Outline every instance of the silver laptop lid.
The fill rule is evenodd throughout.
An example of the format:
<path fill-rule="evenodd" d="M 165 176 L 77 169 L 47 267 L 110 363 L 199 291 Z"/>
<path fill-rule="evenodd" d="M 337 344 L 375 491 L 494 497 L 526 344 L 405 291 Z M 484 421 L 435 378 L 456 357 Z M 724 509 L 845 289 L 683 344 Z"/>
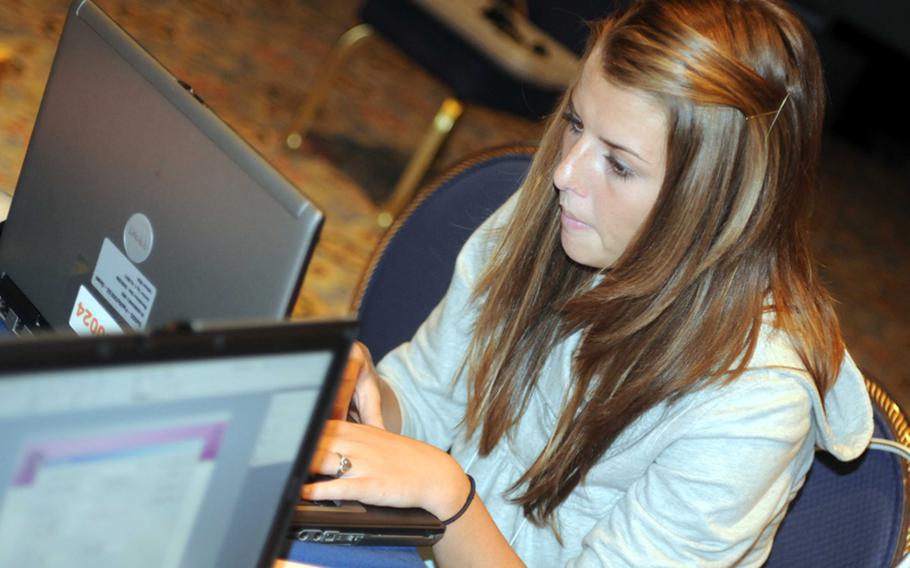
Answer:
<path fill-rule="evenodd" d="M 322 214 L 186 88 L 90 1 L 75 1 L 68 15 L 0 244 L 0 269 L 55 329 L 71 329 L 84 333 L 154 327 L 175 319 L 205 320 L 283 317 L 289 312 L 322 221 Z"/>
<path fill-rule="evenodd" d="M 174 333 L 85 339 L 53 336 L 0 343 L 0 447 L 0 566 L 184 567 L 269 566 L 286 538 L 286 527 L 331 400 L 355 331 L 351 322 L 311 324 L 283 324 L 196 333 Z"/>

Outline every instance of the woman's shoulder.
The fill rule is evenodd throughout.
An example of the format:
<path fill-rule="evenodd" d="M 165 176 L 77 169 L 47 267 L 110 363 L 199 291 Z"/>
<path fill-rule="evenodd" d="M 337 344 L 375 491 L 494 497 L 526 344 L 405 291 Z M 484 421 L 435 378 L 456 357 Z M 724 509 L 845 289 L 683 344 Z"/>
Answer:
<path fill-rule="evenodd" d="M 845 352 L 835 382 L 827 392 L 820 393 L 786 332 L 766 324 L 762 328 L 758 344 L 745 372 L 734 380 L 707 389 L 701 402 L 712 407 L 711 416 L 724 418 L 726 412 L 733 412 L 730 422 L 742 422 L 745 417 L 760 421 L 767 420 L 769 425 L 805 422 L 819 447 L 830 452 L 842 460 L 850 460 L 859 456 L 867 447 L 872 431 L 872 408 L 862 375 L 849 354 Z"/>
<path fill-rule="evenodd" d="M 728 436 L 748 435 L 753 431 L 785 430 L 796 437 L 805 437 L 809 430 L 809 421 L 814 403 L 813 397 L 798 369 L 786 367 L 768 367 L 750 369 L 732 381 L 711 384 L 686 395 L 667 405 L 666 414 L 688 425 L 678 433 L 682 436 L 705 436 L 713 433 Z"/>

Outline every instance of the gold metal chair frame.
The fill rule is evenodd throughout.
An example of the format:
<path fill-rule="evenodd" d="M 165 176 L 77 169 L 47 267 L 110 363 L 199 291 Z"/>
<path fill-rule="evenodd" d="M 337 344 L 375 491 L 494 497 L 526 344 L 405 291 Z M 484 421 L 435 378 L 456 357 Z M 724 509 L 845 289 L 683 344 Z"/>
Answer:
<path fill-rule="evenodd" d="M 403 209 L 414 196 L 419 184 L 428 171 L 440 149 L 462 114 L 464 107 L 461 101 L 451 95 L 444 99 L 415 149 L 386 202 L 381 205 L 376 224 L 387 229 Z M 377 34 L 369 24 L 360 24 L 350 29 L 341 36 L 333 48 L 325 65 L 321 67 L 314 80 L 310 91 L 299 108 L 285 139 L 286 146 L 293 150 L 299 149 L 305 137 L 312 127 L 318 112 L 326 101 L 329 91 L 347 60 Z"/>
<path fill-rule="evenodd" d="M 865 383 L 872 402 L 886 419 L 891 430 L 890 434 L 895 441 L 904 446 L 910 446 L 910 426 L 906 415 L 899 406 L 876 381 L 866 378 Z M 903 459 L 902 466 L 903 496 L 901 534 L 901 545 L 895 552 L 895 556 L 892 560 L 892 565 L 896 565 L 902 558 L 910 553 L 910 460 Z"/>

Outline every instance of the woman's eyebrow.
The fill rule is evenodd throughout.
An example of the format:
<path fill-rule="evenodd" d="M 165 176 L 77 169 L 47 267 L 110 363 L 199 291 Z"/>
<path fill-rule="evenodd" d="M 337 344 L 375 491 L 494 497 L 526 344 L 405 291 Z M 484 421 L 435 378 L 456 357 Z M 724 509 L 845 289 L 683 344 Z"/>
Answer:
<path fill-rule="evenodd" d="M 598 137 L 600 141 L 614 150 L 618 150 L 631 155 L 647 165 L 651 165 L 649 161 L 646 160 L 639 154 L 627 147 L 616 143 L 602 137 Z M 568 113 L 574 117 L 578 117 L 574 102 L 574 88 L 570 93 L 568 104 Z"/>
<path fill-rule="evenodd" d="M 601 141 L 612 149 L 624 152 L 629 154 L 633 156 L 642 162 L 646 164 L 650 165 L 650 163 L 637 153 L 630 149 L 624 146 L 617 144 L 606 139 L 602 137 L 599 137 L 600 141 Z"/>

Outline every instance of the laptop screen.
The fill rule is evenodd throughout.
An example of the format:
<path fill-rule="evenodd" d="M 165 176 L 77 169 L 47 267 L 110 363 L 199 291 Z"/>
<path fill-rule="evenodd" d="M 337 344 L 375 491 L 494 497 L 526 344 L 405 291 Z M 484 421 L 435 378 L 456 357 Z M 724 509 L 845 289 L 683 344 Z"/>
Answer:
<path fill-rule="evenodd" d="M 132 362 L 13 373 L 0 376 L 0 538 L 0 566 L 253 566 L 259 562 L 280 508 L 296 496 L 296 488 L 287 486 L 307 431 L 311 421 L 336 356 L 331 348 L 157 362 Z"/>

